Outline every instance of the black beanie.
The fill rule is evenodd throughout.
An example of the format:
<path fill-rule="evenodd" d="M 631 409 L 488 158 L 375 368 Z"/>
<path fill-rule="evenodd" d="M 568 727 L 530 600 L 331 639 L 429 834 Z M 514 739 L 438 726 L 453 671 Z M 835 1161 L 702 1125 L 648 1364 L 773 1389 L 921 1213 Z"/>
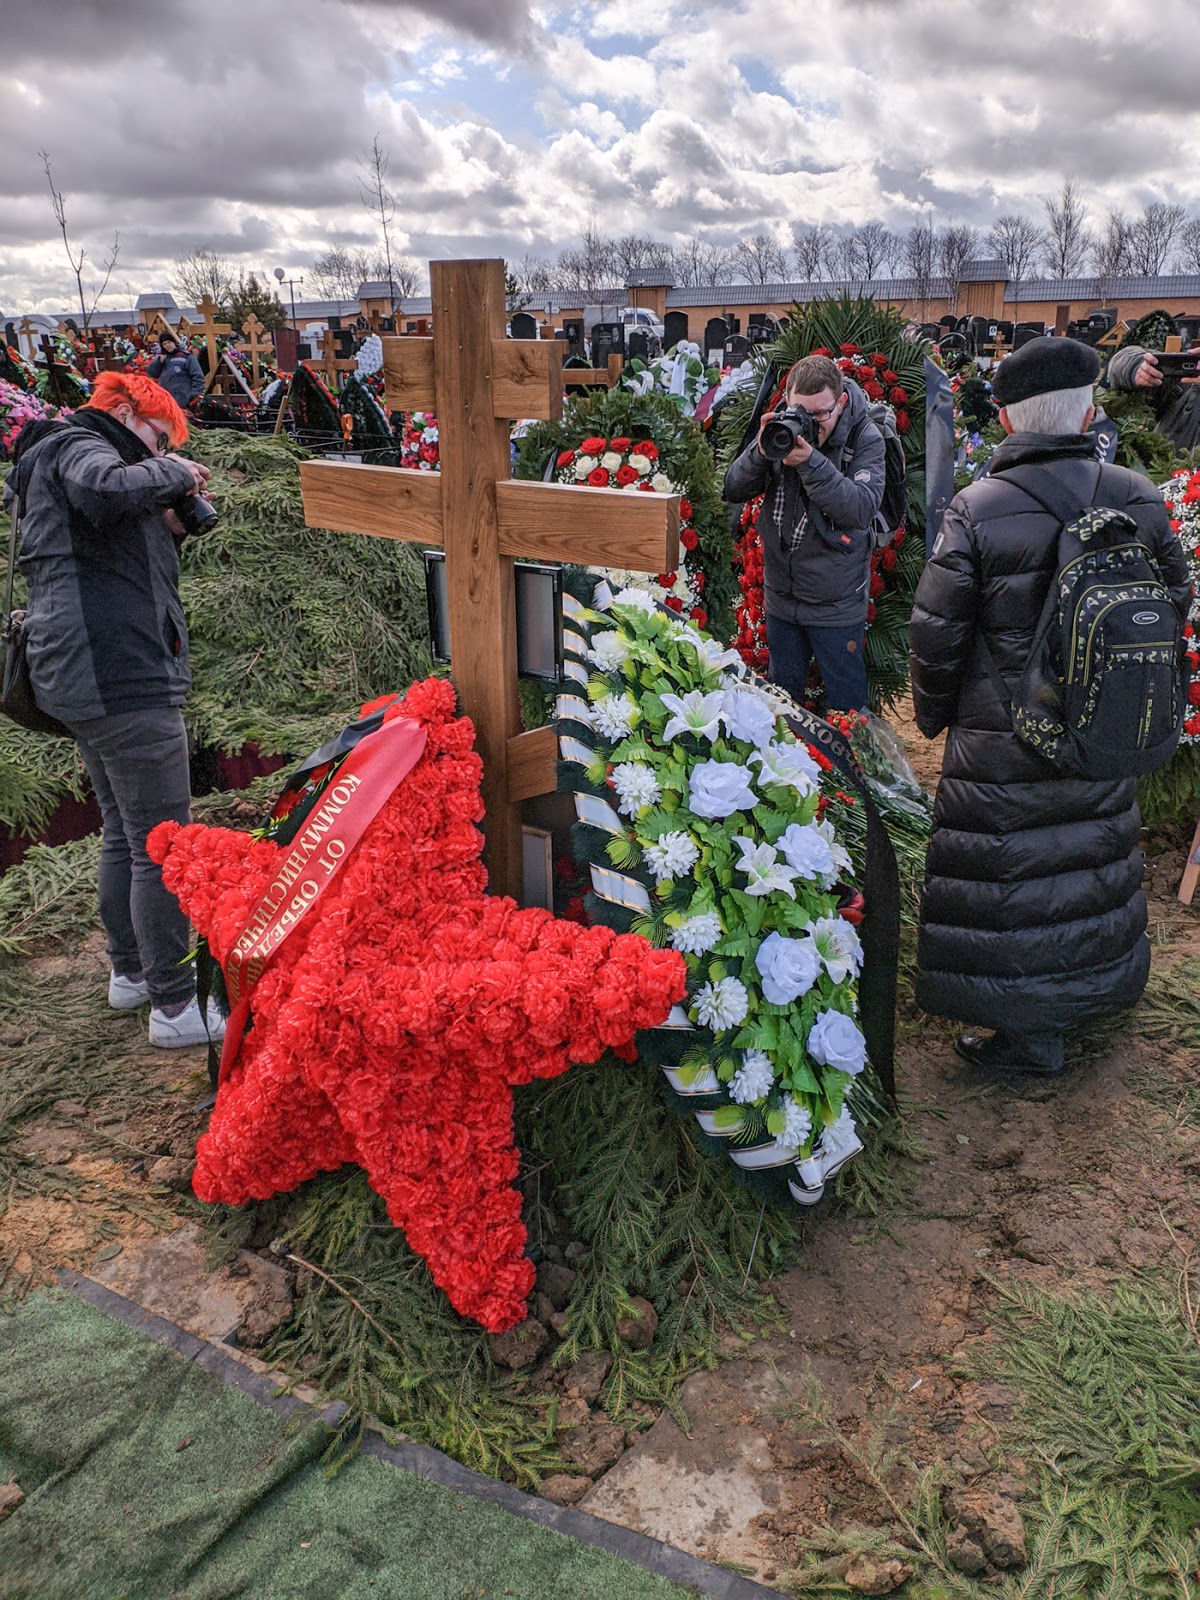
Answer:
<path fill-rule="evenodd" d="M 1052 391 L 1073 389 L 1095 384 L 1099 378 L 1101 366 L 1099 358 L 1090 346 L 1071 338 L 1043 336 L 1033 339 L 1003 359 L 996 369 L 992 384 L 994 401 L 1000 408 Z"/>

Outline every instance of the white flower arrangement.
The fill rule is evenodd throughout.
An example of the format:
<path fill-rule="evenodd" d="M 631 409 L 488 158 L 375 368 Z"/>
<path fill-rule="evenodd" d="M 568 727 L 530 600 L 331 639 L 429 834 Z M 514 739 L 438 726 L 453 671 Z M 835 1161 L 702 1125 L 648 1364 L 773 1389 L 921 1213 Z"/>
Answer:
<path fill-rule="evenodd" d="M 614 796 L 626 831 L 594 845 L 601 903 L 610 886 L 627 925 L 684 954 L 690 979 L 682 1013 L 694 1036 L 676 1073 L 718 1083 L 699 1118 L 706 1132 L 724 1136 L 746 1126 L 767 1142 L 749 1153 L 737 1145 L 738 1165 L 764 1167 L 791 1162 L 790 1192 L 808 1202 L 820 1192 L 823 1171 L 838 1169 L 859 1148 L 845 1096 L 866 1063 L 866 1043 L 855 1020 L 862 947 L 852 924 L 838 914 L 839 900 L 851 891 L 849 855 L 838 838 L 834 818 L 845 799 L 821 774 L 828 762 L 796 740 L 771 695 L 719 646 L 633 588 L 616 595 L 601 589 L 603 611 L 581 610 L 573 620 L 593 672 L 588 684 L 593 752 L 585 777 L 594 794 Z M 635 909 L 643 892 L 649 908 Z"/>

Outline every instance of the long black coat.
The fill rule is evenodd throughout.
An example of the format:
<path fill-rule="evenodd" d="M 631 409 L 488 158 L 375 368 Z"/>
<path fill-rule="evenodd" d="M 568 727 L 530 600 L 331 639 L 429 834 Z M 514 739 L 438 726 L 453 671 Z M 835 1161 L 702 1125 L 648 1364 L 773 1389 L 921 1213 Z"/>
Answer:
<path fill-rule="evenodd" d="M 1097 470 L 1089 438 L 1014 434 L 997 450 L 991 475 L 956 495 L 917 590 L 910 634 L 913 697 L 918 725 L 927 738 L 949 729 L 928 854 L 918 953 L 917 1000 L 923 1009 L 967 1022 L 1016 1032 L 1063 1029 L 1135 1003 L 1144 987 L 1150 963 L 1135 781 L 1095 782 L 1066 777 L 1017 738 L 980 648 L 985 638 L 1004 680 L 1015 682 L 1028 661 L 1035 627 L 1055 571 L 1059 523 L 1004 474 L 1020 464 L 1054 462 L 1059 483 L 1089 504 Z M 1182 617 L 1191 596 L 1186 563 L 1158 493 L 1149 481 L 1120 467 L 1104 466 L 1104 504 L 1124 504 L 1158 563 Z"/>

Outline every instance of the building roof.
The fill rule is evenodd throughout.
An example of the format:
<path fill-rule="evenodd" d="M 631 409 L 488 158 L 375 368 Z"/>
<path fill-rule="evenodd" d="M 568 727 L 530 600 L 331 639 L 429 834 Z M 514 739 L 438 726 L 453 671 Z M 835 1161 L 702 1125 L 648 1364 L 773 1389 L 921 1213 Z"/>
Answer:
<path fill-rule="evenodd" d="M 139 311 L 148 310 L 177 310 L 175 299 L 171 293 L 163 291 L 140 294 L 135 302 L 135 309 Z"/>
<path fill-rule="evenodd" d="M 1094 300 L 1098 303 L 1109 303 L 1122 299 L 1200 299 L 1200 275 L 1146 276 L 1127 275 L 1101 278 L 1095 277 L 1081 277 L 1064 279 L 1036 279 L 1008 283 L 1004 297 L 1005 301 L 1020 302 Z"/>
<path fill-rule="evenodd" d="M 948 283 L 944 278 L 932 278 L 922 287 L 919 281 L 911 278 L 866 280 L 819 280 L 780 282 L 763 284 L 730 284 L 669 289 L 666 298 L 667 309 L 720 305 L 729 307 L 802 303 L 848 295 L 886 300 L 938 299 L 947 297 Z"/>
<path fill-rule="evenodd" d="M 672 283 L 672 267 L 662 267 L 634 269 L 627 272 L 625 281 L 628 288 L 660 287 L 670 287 Z"/>
<path fill-rule="evenodd" d="M 316 318 L 332 316 L 357 318 L 361 313 L 361 307 L 358 299 L 352 300 L 312 300 L 295 302 L 295 314 L 297 318 Z M 291 302 L 286 300 L 284 307 L 290 314 Z"/>

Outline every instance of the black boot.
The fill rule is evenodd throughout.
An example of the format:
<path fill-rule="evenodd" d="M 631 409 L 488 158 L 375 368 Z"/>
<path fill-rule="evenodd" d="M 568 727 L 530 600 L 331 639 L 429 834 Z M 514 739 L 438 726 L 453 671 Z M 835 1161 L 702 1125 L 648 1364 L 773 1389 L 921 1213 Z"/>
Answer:
<path fill-rule="evenodd" d="M 1019 1034 L 997 1030 L 991 1037 L 964 1032 L 955 1042 L 956 1054 L 972 1064 L 1001 1075 L 1021 1074 L 1042 1077 L 1052 1077 L 1061 1074 L 1064 1068 L 1064 1043 L 1062 1034 L 1049 1031 Z"/>

